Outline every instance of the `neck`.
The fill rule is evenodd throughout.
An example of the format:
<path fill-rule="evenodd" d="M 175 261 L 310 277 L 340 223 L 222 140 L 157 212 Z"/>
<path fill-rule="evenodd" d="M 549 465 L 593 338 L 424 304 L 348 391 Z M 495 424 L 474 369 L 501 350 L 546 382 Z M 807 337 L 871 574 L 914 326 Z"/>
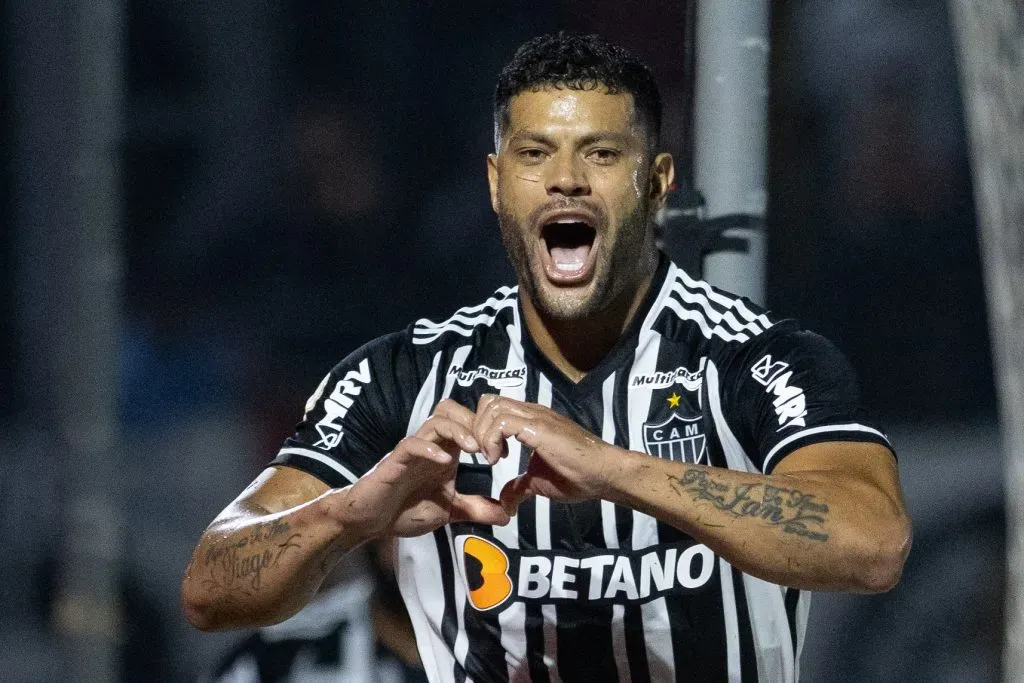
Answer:
<path fill-rule="evenodd" d="M 520 287 L 524 321 L 533 341 L 542 354 L 557 368 L 574 382 L 578 382 L 610 352 L 629 325 L 650 289 L 657 263 L 656 258 L 653 267 L 646 269 L 638 280 L 606 308 L 581 320 L 560 320 L 551 318 L 538 309 L 530 296 L 525 293 L 525 288 Z"/>

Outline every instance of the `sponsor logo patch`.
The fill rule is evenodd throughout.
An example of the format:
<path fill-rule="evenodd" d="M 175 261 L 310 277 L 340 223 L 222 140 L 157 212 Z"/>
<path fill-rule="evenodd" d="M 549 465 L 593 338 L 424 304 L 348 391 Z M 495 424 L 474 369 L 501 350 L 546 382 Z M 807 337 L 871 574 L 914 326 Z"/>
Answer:
<path fill-rule="evenodd" d="M 630 386 L 635 387 L 646 387 L 654 389 L 667 388 L 680 383 L 686 390 L 694 392 L 699 390 L 703 379 L 703 369 L 692 371 L 685 367 L 679 367 L 674 370 L 665 372 L 656 372 L 652 374 L 638 374 L 633 377 Z"/>
<path fill-rule="evenodd" d="M 793 373 L 788 363 L 781 361 L 773 361 L 770 354 L 759 359 L 750 369 L 753 379 L 774 395 L 773 405 L 780 426 L 777 431 L 794 426 L 806 427 L 805 418 L 807 414 L 806 405 L 806 397 L 802 388 L 789 385 Z"/>
<path fill-rule="evenodd" d="M 320 438 L 313 446 L 329 449 L 338 445 L 343 437 L 342 421 L 365 385 L 369 384 L 371 380 L 369 359 L 363 359 L 356 370 L 350 370 L 335 386 L 330 396 L 323 403 L 325 414 L 315 427 Z M 317 393 L 321 393 L 326 381 L 325 379 Z"/>
<path fill-rule="evenodd" d="M 644 424 L 644 443 L 648 454 L 663 459 L 694 464 L 708 464 L 706 441 L 706 437 L 701 429 L 702 417 L 684 417 L 674 411 L 667 420 L 658 424 Z"/>
<path fill-rule="evenodd" d="M 472 369 L 465 369 L 460 366 L 450 367 L 448 374 L 455 377 L 460 386 L 467 387 L 479 379 L 484 379 L 490 386 L 499 389 L 522 386 L 525 382 L 527 368 L 523 366 L 500 369 L 496 369 L 482 365 Z"/>
<path fill-rule="evenodd" d="M 501 547 L 495 540 L 469 535 L 457 537 L 456 543 L 462 554 L 462 567 L 471 605 L 481 611 L 496 609 L 509 601 L 548 604 L 574 603 L 607 604 L 640 603 L 682 591 L 698 589 L 708 583 L 715 569 L 715 554 L 705 545 L 660 545 L 638 551 L 559 553 L 551 551 L 532 551 L 527 553 Z"/>

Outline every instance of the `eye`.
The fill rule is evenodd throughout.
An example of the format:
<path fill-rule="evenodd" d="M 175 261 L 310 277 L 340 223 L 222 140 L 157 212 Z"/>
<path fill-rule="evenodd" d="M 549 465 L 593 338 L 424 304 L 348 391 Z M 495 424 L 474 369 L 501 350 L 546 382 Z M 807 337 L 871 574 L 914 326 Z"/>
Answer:
<path fill-rule="evenodd" d="M 597 148 L 588 153 L 588 158 L 596 163 L 603 165 L 607 165 L 615 163 L 621 155 L 618 149 L 606 148 Z"/>
<path fill-rule="evenodd" d="M 522 163 L 530 165 L 537 164 L 543 161 L 547 155 L 544 151 L 538 148 L 525 148 L 517 151 L 517 158 Z"/>

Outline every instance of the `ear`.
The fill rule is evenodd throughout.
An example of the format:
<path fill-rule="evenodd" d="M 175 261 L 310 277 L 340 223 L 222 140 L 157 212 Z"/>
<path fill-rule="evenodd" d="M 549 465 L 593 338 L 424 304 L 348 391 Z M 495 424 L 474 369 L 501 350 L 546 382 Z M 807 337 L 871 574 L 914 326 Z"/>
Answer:
<path fill-rule="evenodd" d="M 674 161 L 670 153 L 659 153 L 651 164 L 650 179 L 650 198 L 653 210 L 657 211 L 663 207 L 674 182 Z"/>
<path fill-rule="evenodd" d="M 487 156 L 487 171 L 489 190 L 492 209 L 496 214 L 498 211 L 498 196 L 497 192 L 498 182 L 498 173 L 497 162 L 498 164 L 497 154 L 492 153 Z"/>

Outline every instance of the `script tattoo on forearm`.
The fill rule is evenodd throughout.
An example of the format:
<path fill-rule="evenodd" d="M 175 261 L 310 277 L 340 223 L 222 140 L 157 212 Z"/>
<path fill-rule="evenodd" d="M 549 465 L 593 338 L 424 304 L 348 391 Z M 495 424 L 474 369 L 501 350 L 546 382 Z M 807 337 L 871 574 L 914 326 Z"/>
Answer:
<path fill-rule="evenodd" d="M 705 470 L 689 469 L 678 481 L 685 493 L 691 496 L 694 501 L 707 501 L 717 509 L 736 517 L 759 518 L 771 526 L 780 528 L 784 533 L 797 535 L 813 541 L 828 541 L 829 535 L 819 530 L 824 526 L 829 509 L 828 505 L 814 500 L 815 496 L 795 489 L 789 489 L 767 484 L 746 484 L 734 485 L 714 479 Z"/>
<path fill-rule="evenodd" d="M 290 524 L 282 520 L 276 520 L 254 526 L 247 535 L 231 538 L 215 543 L 207 550 L 203 559 L 204 567 L 210 574 L 205 583 L 221 589 L 238 589 L 248 595 L 259 592 L 262 584 L 262 574 L 264 570 L 276 566 L 287 551 L 300 547 L 301 534 L 291 532 Z"/>

